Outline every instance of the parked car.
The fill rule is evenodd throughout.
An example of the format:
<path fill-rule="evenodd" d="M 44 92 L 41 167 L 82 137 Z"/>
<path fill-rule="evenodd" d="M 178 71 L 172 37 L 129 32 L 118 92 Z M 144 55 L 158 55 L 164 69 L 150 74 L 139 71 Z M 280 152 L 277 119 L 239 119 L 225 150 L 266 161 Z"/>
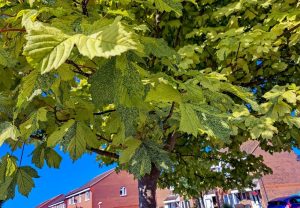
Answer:
<path fill-rule="evenodd" d="M 289 196 L 287 197 L 282 197 L 274 199 L 268 202 L 268 208 L 300 208 L 300 196 Z"/>

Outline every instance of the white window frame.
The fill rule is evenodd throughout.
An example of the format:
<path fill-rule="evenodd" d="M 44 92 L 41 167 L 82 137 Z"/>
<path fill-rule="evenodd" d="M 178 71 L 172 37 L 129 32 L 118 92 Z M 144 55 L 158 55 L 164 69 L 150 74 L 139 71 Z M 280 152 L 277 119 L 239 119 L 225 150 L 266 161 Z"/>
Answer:
<path fill-rule="evenodd" d="M 78 197 L 78 203 L 81 203 L 82 199 L 81 194 L 79 194 Z"/>
<path fill-rule="evenodd" d="M 122 186 L 120 189 L 120 196 L 122 197 L 127 196 L 127 190 L 125 186 Z"/>
<path fill-rule="evenodd" d="M 91 197 L 91 193 L 92 192 L 88 191 L 86 192 L 85 193 L 85 201 L 89 201 Z"/>

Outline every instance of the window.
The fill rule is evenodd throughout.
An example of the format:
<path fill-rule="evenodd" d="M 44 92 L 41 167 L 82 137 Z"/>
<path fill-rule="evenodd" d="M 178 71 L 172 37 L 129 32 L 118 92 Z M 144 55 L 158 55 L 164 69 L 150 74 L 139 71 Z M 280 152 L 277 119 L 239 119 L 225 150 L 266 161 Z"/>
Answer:
<path fill-rule="evenodd" d="M 85 192 L 85 201 L 91 200 L 90 199 L 90 191 L 86 191 L 88 192 Z"/>
<path fill-rule="evenodd" d="M 75 198 L 73 197 L 69 199 L 68 202 L 69 205 L 75 204 Z"/>
<path fill-rule="evenodd" d="M 78 198 L 78 203 L 81 203 L 81 195 L 79 195 Z"/>
<path fill-rule="evenodd" d="M 120 194 L 121 198 L 122 196 L 126 196 L 127 195 L 127 191 L 125 187 L 121 187 L 120 190 Z"/>

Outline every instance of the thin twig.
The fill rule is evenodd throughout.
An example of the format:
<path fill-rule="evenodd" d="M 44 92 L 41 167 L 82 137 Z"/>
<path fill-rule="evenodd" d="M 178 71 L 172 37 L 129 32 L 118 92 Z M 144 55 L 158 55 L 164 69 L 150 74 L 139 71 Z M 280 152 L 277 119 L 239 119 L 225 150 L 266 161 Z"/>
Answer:
<path fill-rule="evenodd" d="M 108 110 L 100 112 L 95 113 L 92 115 L 101 115 L 113 112 L 117 111 L 114 109 L 110 109 L 112 110 Z"/>
<path fill-rule="evenodd" d="M 295 30 L 299 27 L 300 27 L 300 23 L 298 23 L 298 24 L 291 28 L 285 31 L 280 35 L 276 38 L 278 39 L 289 33 L 290 33 Z"/>
<path fill-rule="evenodd" d="M 100 155 L 112 158 L 113 159 L 118 159 L 119 157 L 119 155 L 118 154 L 106 151 L 94 148 L 91 148 L 87 147 L 87 151 L 88 150 Z"/>
<path fill-rule="evenodd" d="M 25 143 L 23 143 L 21 155 L 19 163 L 19 168 L 21 166 L 24 152 L 25 147 Z"/>
<path fill-rule="evenodd" d="M 106 138 L 98 134 L 96 134 L 98 140 L 102 140 L 106 141 L 110 143 L 113 141 L 111 140 Z"/>
<path fill-rule="evenodd" d="M 169 113 L 165 119 L 164 118 L 163 122 L 164 130 L 165 128 L 165 124 L 167 123 L 168 119 L 170 119 L 173 114 L 175 106 L 175 102 L 172 102 L 172 103 Z"/>
<path fill-rule="evenodd" d="M 0 28 L 0 33 L 9 32 L 26 32 L 26 30 L 25 29 L 17 28 L 2 28 L 1 30 Z"/>
<path fill-rule="evenodd" d="M 68 59 L 67 61 L 66 59 L 66 63 L 70 65 L 71 65 L 77 69 L 75 72 L 74 70 L 74 72 L 86 77 L 90 77 L 92 75 L 89 73 L 85 73 L 87 72 L 82 71 L 81 67 L 73 61 Z"/>

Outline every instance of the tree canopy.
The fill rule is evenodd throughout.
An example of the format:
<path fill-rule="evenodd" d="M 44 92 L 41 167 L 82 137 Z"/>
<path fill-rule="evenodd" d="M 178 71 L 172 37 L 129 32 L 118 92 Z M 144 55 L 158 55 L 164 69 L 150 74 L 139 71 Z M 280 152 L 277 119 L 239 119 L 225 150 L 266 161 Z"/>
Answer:
<path fill-rule="evenodd" d="M 174 187 L 174 191 L 189 196 L 195 196 L 204 190 L 216 187 L 229 188 L 250 186 L 253 179 L 270 172 L 260 157 L 256 157 L 240 150 L 240 145 L 249 139 L 258 141 L 261 148 L 269 152 L 290 151 L 293 146 L 300 147 L 300 120 L 298 116 L 300 97 L 300 67 L 300 3 L 295 0 L 89 0 L 0 0 L 0 145 L 7 143 L 13 151 L 2 157 L 0 165 L 0 201 L 14 197 L 16 186 L 21 194 L 28 196 L 34 185 L 33 178 L 39 177 L 36 169 L 45 166 L 59 168 L 61 157 L 54 147 L 58 146 L 75 160 L 87 153 L 96 153 L 100 164 L 118 164 L 118 168 L 127 170 L 140 180 L 157 172 L 158 182 L 162 187 Z M 21 165 L 22 158 L 15 158 L 14 151 L 19 148 L 24 149 L 28 145 L 34 145 L 35 149 L 31 154 L 32 164 Z M 224 167 L 221 172 L 211 171 L 216 164 Z"/>

